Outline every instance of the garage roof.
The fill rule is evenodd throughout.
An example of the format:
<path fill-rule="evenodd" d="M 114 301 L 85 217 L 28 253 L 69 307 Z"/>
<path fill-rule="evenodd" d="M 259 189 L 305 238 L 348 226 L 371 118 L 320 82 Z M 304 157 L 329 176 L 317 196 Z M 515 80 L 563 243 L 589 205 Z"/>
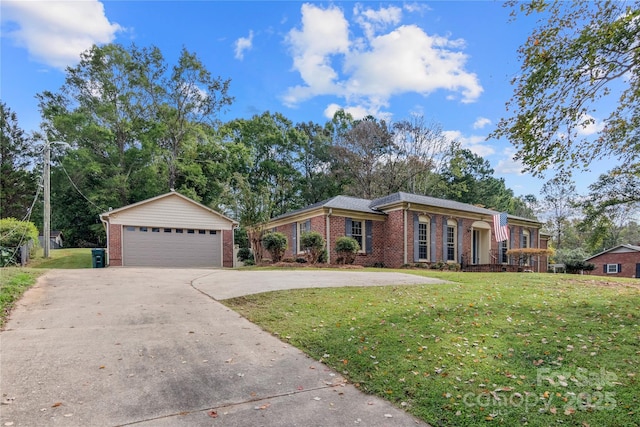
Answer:
<path fill-rule="evenodd" d="M 171 192 L 116 209 L 111 210 L 100 215 L 102 221 L 114 224 L 167 227 L 200 228 L 224 230 L 236 228 L 238 222 L 175 191 Z"/>

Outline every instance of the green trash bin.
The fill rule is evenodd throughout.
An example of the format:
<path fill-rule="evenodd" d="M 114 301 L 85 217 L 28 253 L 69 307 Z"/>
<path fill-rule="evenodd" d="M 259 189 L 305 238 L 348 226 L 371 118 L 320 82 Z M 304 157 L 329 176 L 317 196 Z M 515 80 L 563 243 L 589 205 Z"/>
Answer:
<path fill-rule="evenodd" d="M 105 249 L 99 248 L 94 248 L 96 249 L 92 249 L 92 262 L 93 268 L 104 268 L 105 266 Z"/>

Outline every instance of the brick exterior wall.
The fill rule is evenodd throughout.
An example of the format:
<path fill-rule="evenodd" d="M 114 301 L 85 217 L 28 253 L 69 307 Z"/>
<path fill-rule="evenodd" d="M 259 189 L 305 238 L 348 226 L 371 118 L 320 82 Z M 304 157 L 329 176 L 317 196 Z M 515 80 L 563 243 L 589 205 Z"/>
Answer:
<path fill-rule="evenodd" d="M 113 266 L 122 266 L 122 226 L 117 224 L 109 224 L 108 260 L 108 265 Z"/>
<path fill-rule="evenodd" d="M 421 211 L 406 211 L 406 243 L 404 239 L 405 225 L 405 212 L 402 208 L 388 212 L 384 221 L 372 221 L 372 254 L 359 253 L 354 263 L 363 266 L 383 265 L 390 268 L 398 268 L 405 264 L 404 252 L 406 244 L 406 263 L 414 264 L 414 214 L 429 216 L 429 240 L 435 235 L 435 253 L 432 254 L 432 245 L 429 241 L 429 262 L 433 260 L 439 262 L 445 259 L 444 249 L 446 238 L 444 227 L 449 219 L 453 219 L 457 222 L 456 235 L 456 262 L 460 263 L 463 256 L 467 264 L 471 261 L 472 235 L 471 228 L 475 220 L 470 218 L 461 218 Z M 345 225 L 347 217 L 334 215 L 328 216 L 322 214 L 311 218 L 311 230 L 318 232 L 326 239 L 326 222 L 328 217 L 330 225 L 329 246 L 330 263 L 335 263 L 338 257 L 335 248 L 335 241 L 346 234 Z M 519 237 L 522 229 L 530 230 L 529 247 L 537 248 L 539 240 L 539 230 L 528 227 L 510 226 L 513 242 L 509 244 L 508 249 L 520 248 L 521 242 Z M 499 243 L 494 240 L 492 229 L 484 229 L 484 238 L 491 239 L 482 250 L 490 250 L 486 258 L 490 264 L 498 264 Z M 292 253 L 293 222 L 278 226 L 275 230 L 287 236 L 288 244 L 284 257 L 294 259 L 300 255 Z M 531 257 L 531 267 L 538 271 L 546 271 L 547 257 Z M 541 239 L 539 245 L 546 249 L 547 240 Z M 492 228 L 491 219 L 485 223 Z M 352 219 L 359 220 L 356 212 Z"/>
<path fill-rule="evenodd" d="M 404 263 L 404 210 L 396 210 L 388 213 L 387 219 L 384 224 L 382 234 L 385 238 L 383 240 L 384 249 L 383 256 L 383 262 L 385 266 L 394 268 L 402 266 Z M 410 250 L 413 251 L 413 246 L 412 242 L 406 243 L 411 246 Z"/>
<path fill-rule="evenodd" d="M 590 274 L 594 275 L 610 277 L 623 277 L 632 278 L 636 277 L 636 264 L 640 264 L 640 252 L 634 252 L 612 253 L 608 253 L 602 254 L 586 261 L 595 265 L 595 269 Z M 621 271 L 617 273 L 605 273 L 604 268 L 605 264 L 621 264 Z"/>
<path fill-rule="evenodd" d="M 223 244 L 222 255 L 222 266 L 224 267 L 233 268 L 234 244 L 234 234 L 233 230 L 223 230 L 222 233 Z"/>

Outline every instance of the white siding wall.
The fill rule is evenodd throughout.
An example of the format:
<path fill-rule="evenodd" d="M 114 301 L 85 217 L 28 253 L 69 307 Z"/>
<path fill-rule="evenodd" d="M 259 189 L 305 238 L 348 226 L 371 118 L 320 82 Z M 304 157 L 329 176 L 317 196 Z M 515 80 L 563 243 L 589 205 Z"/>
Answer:
<path fill-rule="evenodd" d="M 131 207 L 121 212 L 114 212 L 109 214 L 110 223 L 123 225 L 156 227 L 205 229 L 216 230 L 232 230 L 232 224 L 229 220 L 191 202 L 177 195 L 169 195 L 169 196 L 140 205 Z"/>

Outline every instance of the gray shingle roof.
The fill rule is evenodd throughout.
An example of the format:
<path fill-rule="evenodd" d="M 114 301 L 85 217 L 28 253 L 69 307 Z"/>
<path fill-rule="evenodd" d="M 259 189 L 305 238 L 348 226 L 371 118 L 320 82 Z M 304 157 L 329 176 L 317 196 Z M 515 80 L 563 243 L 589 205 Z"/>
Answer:
<path fill-rule="evenodd" d="M 284 218 L 301 213 L 322 207 L 348 210 L 360 212 L 384 215 L 382 211 L 385 207 L 400 202 L 404 202 L 453 210 L 489 215 L 494 215 L 500 212 L 456 201 L 402 192 L 398 192 L 387 196 L 373 200 L 344 196 L 340 195 L 308 206 L 295 211 L 289 212 L 272 219 L 273 220 Z M 508 218 L 532 221 L 531 219 L 508 215 Z"/>
<path fill-rule="evenodd" d="M 456 210 L 493 215 L 499 212 L 488 209 L 460 202 L 444 199 L 402 192 L 398 192 L 372 201 L 370 205 L 378 209 L 379 209 L 391 204 L 399 202 L 405 202 Z"/>
<path fill-rule="evenodd" d="M 338 209 L 342 209 L 360 212 L 384 215 L 381 211 L 371 208 L 371 200 L 340 195 L 316 203 L 294 211 L 291 211 L 273 218 L 271 221 L 314 210 L 322 207 Z"/>

